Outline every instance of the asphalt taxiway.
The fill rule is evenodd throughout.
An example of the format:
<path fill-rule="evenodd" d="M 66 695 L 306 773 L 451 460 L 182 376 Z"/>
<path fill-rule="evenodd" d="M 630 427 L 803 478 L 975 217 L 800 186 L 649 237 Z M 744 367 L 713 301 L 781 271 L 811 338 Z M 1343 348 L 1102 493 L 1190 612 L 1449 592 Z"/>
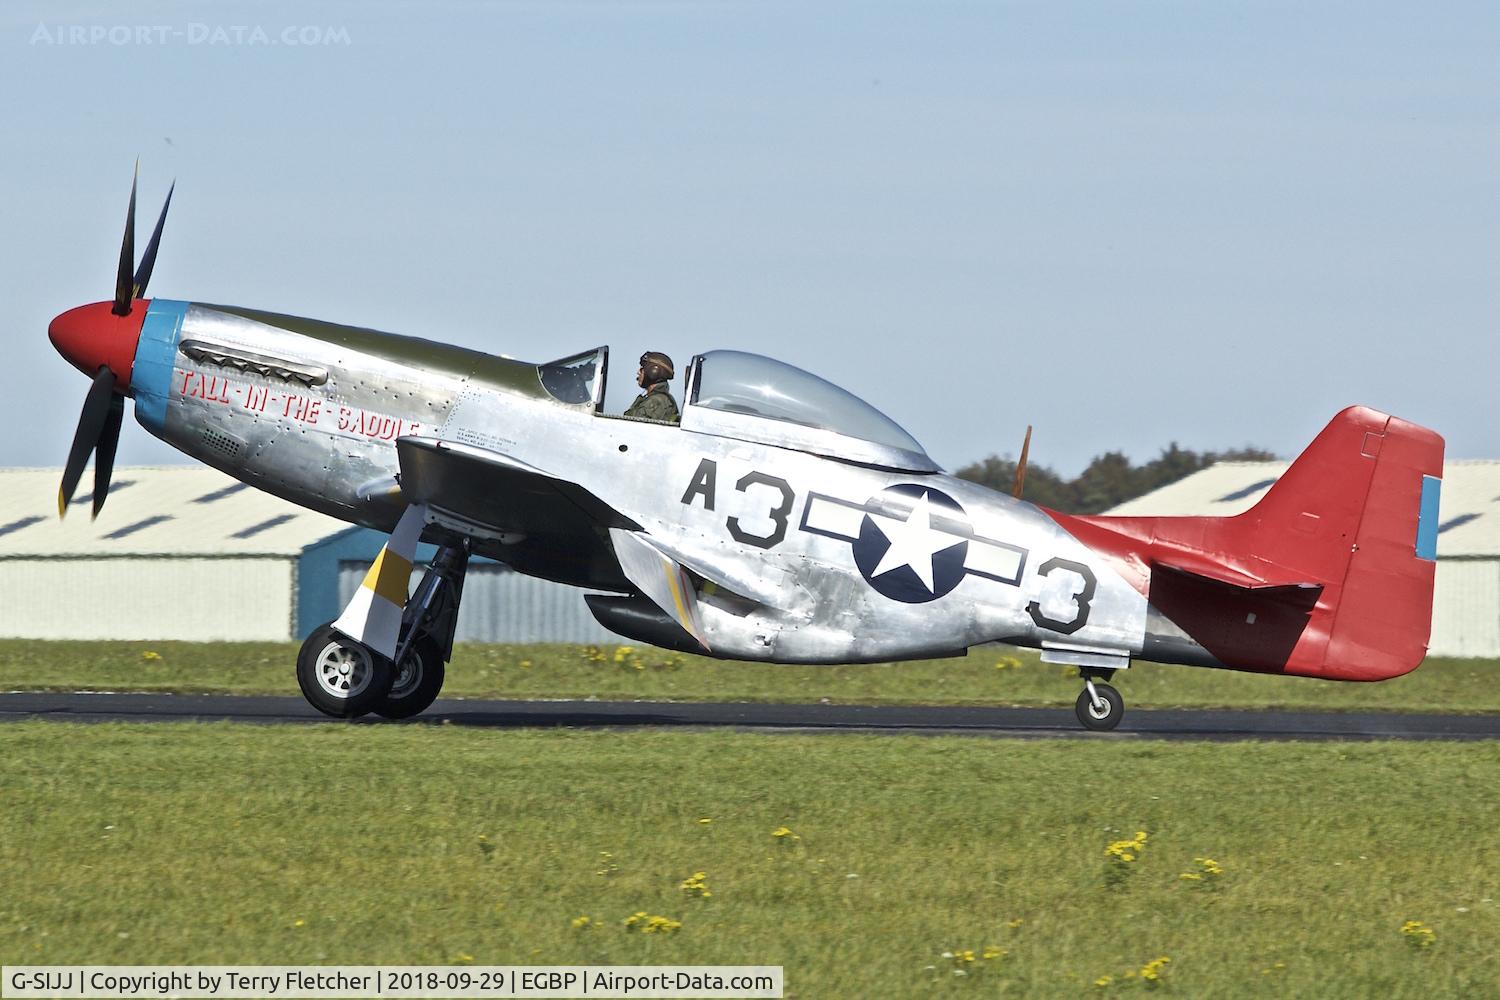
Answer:
<path fill-rule="evenodd" d="M 1210 740 L 1500 740 L 1500 715 L 1454 715 L 1269 711 L 1128 709 L 1119 729 L 1107 734 L 1083 731 L 1070 709 L 979 707 L 867 706 L 820 704 L 699 703 L 472 700 L 440 699 L 421 717 L 396 724 L 370 716 L 352 725 L 449 725 L 496 729 L 563 727 L 624 730 L 649 727 L 714 728 L 775 732 L 849 731 L 894 734 L 959 734 L 997 737 Z M 322 716 L 298 697 L 116 693 L 19 693 L 0 693 L 0 722 L 39 719 L 79 722 L 151 722 L 174 721 L 348 725 Z"/>

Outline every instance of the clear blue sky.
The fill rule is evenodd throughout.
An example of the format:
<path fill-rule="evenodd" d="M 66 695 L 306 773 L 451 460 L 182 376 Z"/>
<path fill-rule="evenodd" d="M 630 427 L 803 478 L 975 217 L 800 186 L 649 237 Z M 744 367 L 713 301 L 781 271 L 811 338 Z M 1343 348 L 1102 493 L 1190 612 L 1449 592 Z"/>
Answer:
<path fill-rule="evenodd" d="M 87 386 L 45 340 L 51 315 L 110 295 L 133 160 L 142 160 L 141 229 L 147 229 L 172 178 L 179 184 L 151 291 L 165 297 L 232 303 L 366 325 L 543 361 L 606 341 L 615 349 L 617 407 L 641 350 L 747 349 L 781 357 L 843 385 L 890 413 L 950 469 L 991 452 L 1016 452 L 1026 423 L 1037 424 L 1032 458 L 1071 474 L 1105 449 L 1147 460 L 1172 439 L 1199 450 L 1257 444 L 1291 456 L 1342 406 L 1361 401 L 1431 426 L 1447 437 L 1450 457 L 1500 457 L 1500 403 L 1496 402 L 1500 293 L 1500 9 L 1491 4 L 1115 3 L 628 3 L 70 4 L 9 1 L 0 6 L 0 287 L 7 309 L 0 465 L 60 465 Z M 180 460 L 130 420 L 119 451 L 122 464 Z M 128 43 L 68 40 L 71 27 L 130 29 Z M 234 43 L 237 27 L 259 27 L 273 44 Z M 285 32 L 331 36 L 334 44 L 286 45 Z"/>

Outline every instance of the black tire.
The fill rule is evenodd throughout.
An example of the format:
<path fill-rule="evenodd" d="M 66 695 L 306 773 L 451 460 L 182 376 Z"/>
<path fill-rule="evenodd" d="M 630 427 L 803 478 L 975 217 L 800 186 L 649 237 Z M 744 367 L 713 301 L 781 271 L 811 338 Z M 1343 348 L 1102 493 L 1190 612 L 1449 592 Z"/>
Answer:
<path fill-rule="evenodd" d="M 372 711 L 390 689 L 394 676 L 389 660 L 325 624 L 314 630 L 304 642 L 298 654 L 296 671 L 299 686 L 306 700 L 321 713 L 337 718 L 356 718 Z"/>
<path fill-rule="evenodd" d="M 387 719 L 403 719 L 412 717 L 426 710 L 438 696 L 444 683 L 445 669 L 441 649 L 429 635 L 422 633 L 411 644 L 400 667 L 393 671 L 393 682 L 389 692 L 372 708 L 375 713 Z"/>
<path fill-rule="evenodd" d="M 1100 713 L 1095 709 L 1087 689 L 1081 692 L 1075 704 L 1075 711 L 1078 719 L 1085 728 L 1096 731 L 1105 731 L 1112 730 L 1118 726 L 1124 714 L 1124 700 L 1117 690 L 1108 684 L 1096 682 L 1094 688 L 1105 707 L 1104 712 Z"/>

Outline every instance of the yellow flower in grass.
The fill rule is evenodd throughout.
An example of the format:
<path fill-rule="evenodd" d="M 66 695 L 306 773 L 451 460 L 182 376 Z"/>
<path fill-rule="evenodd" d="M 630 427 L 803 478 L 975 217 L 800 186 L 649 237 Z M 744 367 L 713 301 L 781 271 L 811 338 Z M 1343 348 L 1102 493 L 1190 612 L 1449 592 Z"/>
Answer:
<path fill-rule="evenodd" d="M 1198 884 L 1201 887 L 1214 887 L 1224 872 L 1224 867 L 1214 859 L 1201 857 L 1193 859 L 1198 866 L 1198 871 L 1184 872 L 1179 875 L 1180 880 Z"/>
<path fill-rule="evenodd" d="M 683 926 L 681 921 L 659 915 L 651 915 L 644 911 L 638 911 L 623 920 L 624 927 L 628 930 L 637 930 L 642 933 L 655 934 L 668 934 L 676 932 Z"/>
<path fill-rule="evenodd" d="M 1401 932 L 1405 937 L 1409 945 L 1416 949 L 1425 949 L 1431 947 L 1435 942 L 1435 932 L 1422 921 L 1408 920 L 1401 926 Z"/>
<path fill-rule="evenodd" d="M 709 889 L 706 882 L 707 874 L 703 871 L 696 871 L 680 883 L 680 889 L 688 895 L 703 899 L 710 898 L 712 894 Z"/>
<path fill-rule="evenodd" d="M 150 650 L 142 652 L 141 657 L 143 661 L 160 661 L 162 658 L 161 654 Z"/>
<path fill-rule="evenodd" d="M 976 972 L 984 967 L 982 963 L 996 962 L 1006 956 L 1007 951 L 996 945 L 990 945 L 977 953 L 972 949 L 955 948 L 942 951 L 941 957 L 950 961 L 956 975 L 969 975 L 968 969 L 973 968 Z"/>
<path fill-rule="evenodd" d="M 1123 863 L 1133 863 L 1143 850 L 1145 845 L 1146 837 L 1145 833 L 1138 833 L 1135 839 L 1116 841 L 1108 845 L 1105 851 L 1107 856 Z"/>
<path fill-rule="evenodd" d="M 1150 986 L 1159 982 L 1165 967 L 1171 961 L 1169 957 L 1163 956 L 1149 962 L 1141 968 L 1139 974 Z"/>
<path fill-rule="evenodd" d="M 771 836 L 783 842 L 788 842 L 800 840 L 800 836 L 796 834 L 789 828 L 783 825 L 775 829 L 771 832 Z"/>
<path fill-rule="evenodd" d="M 1126 883 L 1133 866 L 1143 851 L 1147 840 L 1147 832 L 1138 830 L 1135 837 L 1129 840 L 1121 840 L 1110 843 L 1105 849 L 1106 861 L 1106 883 L 1113 888 L 1120 888 Z"/>
<path fill-rule="evenodd" d="M 571 925 L 574 929 L 579 930 L 587 929 L 596 926 L 597 922 L 587 915 L 582 915 L 571 920 Z"/>

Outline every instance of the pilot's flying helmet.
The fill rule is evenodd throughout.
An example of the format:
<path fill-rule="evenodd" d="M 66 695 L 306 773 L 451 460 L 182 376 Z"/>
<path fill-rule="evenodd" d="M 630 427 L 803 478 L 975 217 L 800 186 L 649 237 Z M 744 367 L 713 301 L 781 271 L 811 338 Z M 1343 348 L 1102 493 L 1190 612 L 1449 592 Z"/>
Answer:
<path fill-rule="evenodd" d="M 640 366 L 644 373 L 646 386 L 671 380 L 674 376 L 674 366 L 670 357 L 663 353 L 655 351 L 647 351 L 640 357 Z"/>

